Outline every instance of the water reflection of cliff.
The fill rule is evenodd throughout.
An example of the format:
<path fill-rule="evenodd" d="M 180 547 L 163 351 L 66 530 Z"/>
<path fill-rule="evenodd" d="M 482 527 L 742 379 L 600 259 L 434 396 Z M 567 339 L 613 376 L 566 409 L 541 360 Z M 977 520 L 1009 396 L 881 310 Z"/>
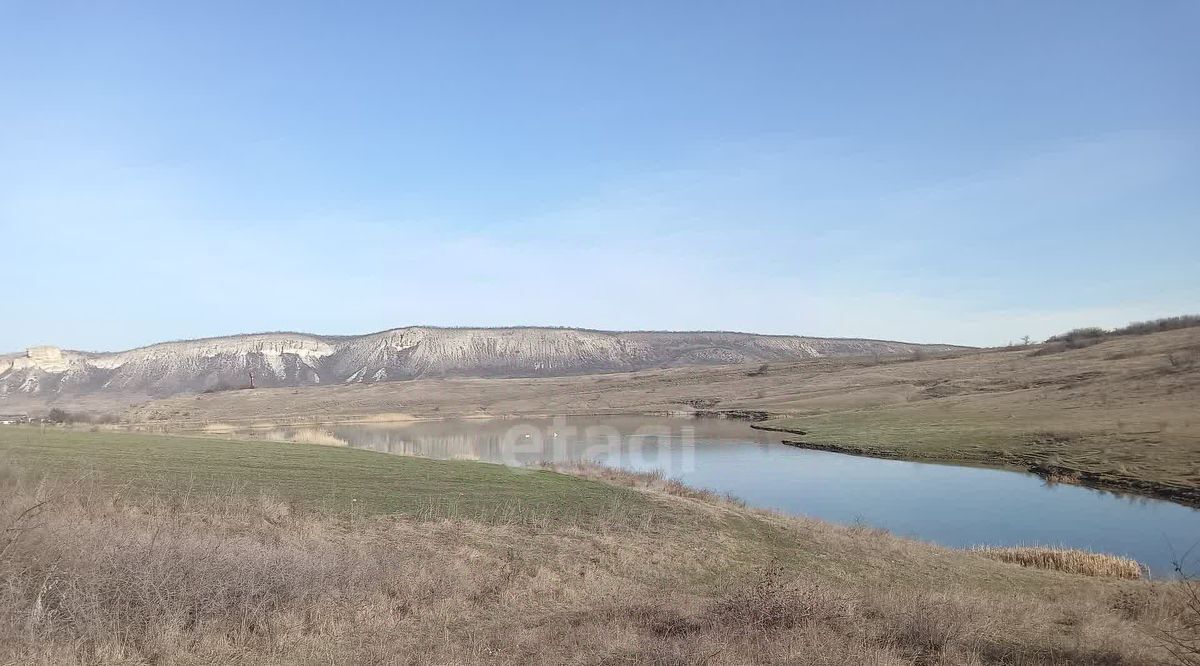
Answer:
<path fill-rule="evenodd" d="M 334 430 L 337 437 L 347 440 L 350 446 L 389 454 L 422 456 L 443 459 L 477 460 L 498 462 L 502 460 L 502 436 L 480 433 L 468 435 L 458 435 L 448 434 L 440 435 L 411 433 L 406 431 L 355 428 Z"/>
<path fill-rule="evenodd" d="M 335 427 L 332 434 L 354 447 L 397 455 L 411 455 L 442 459 L 475 460 L 511 465 L 592 461 L 621 466 L 658 469 L 664 472 L 686 472 L 693 469 L 695 430 L 693 422 L 636 419 L 596 421 L 576 419 L 569 422 L 561 420 L 500 420 L 476 423 L 460 422 L 425 422 L 399 426 L 367 426 L 359 425 Z"/>
<path fill-rule="evenodd" d="M 344 447 L 351 445 L 347 441 L 325 430 L 315 428 L 293 429 L 284 429 L 280 428 L 263 432 L 260 436 L 265 439 L 275 441 L 281 441 Z"/>

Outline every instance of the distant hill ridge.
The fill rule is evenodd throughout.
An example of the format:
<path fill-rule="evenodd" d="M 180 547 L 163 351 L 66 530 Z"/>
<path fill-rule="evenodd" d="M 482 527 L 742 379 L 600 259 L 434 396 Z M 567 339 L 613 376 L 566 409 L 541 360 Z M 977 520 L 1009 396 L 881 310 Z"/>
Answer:
<path fill-rule="evenodd" d="M 131 395 L 160 396 L 237 388 L 377 382 L 434 377 L 543 377 L 638 370 L 675 366 L 787 361 L 818 357 L 948 351 L 958 346 L 873 340 L 719 332 L 606 331 L 552 327 L 452 328 L 413 326 L 358 336 L 326 336 L 301 333 L 261 333 L 159 343 L 125 351 L 100 353 L 72 351 L 50 346 L 31 347 L 23 353 L 0 355 L 0 396 L 53 397 L 109 392 Z"/>

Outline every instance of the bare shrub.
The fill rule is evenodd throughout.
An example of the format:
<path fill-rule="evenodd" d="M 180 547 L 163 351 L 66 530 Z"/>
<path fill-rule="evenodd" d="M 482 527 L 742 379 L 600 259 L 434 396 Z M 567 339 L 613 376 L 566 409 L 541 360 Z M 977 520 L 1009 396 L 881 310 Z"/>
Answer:
<path fill-rule="evenodd" d="M 45 417 L 45 421 L 52 423 L 67 423 L 71 417 L 69 413 L 60 408 L 52 408 Z"/>
<path fill-rule="evenodd" d="M 1179 329 L 1200 326 L 1200 315 L 1184 315 L 1139 322 L 1134 322 L 1124 327 L 1113 330 L 1112 335 L 1140 335 Z"/>
<path fill-rule="evenodd" d="M 1105 338 L 1111 336 L 1141 335 L 1172 330 L 1200 326 L 1200 315 L 1184 315 L 1131 323 L 1126 326 L 1110 330 L 1098 327 L 1090 327 L 1078 328 L 1065 333 L 1052 336 L 1046 340 L 1047 343 L 1060 342 L 1077 342 L 1081 340 Z"/>
<path fill-rule="evenodd" d="M 706 612 L 710 620 L 720 626 L 749 628 L 757 630 L 772 628 L 791 628 L 808 623 L 829 623 L 850 618 L 853 606 L 848 598 L 817 582 L 788 579 L 779 566 L 770 566 L 749 579 L 738 582 L 715 600 Z"/>
<path fill-rule="evenodd" d="M 43 419 L 48 423 L 65 424 L 91 424 L 102 425 L 119 423 L 120 419 L 117 415 L 106 413 L 72 412 L 59 408 L 52 408 Z"/>
<path fill-rule="evenodd" d="M 1102 338 L 1109 332 L 1104 329 L 1099 327 L 1085 327 L 1071 330 L 1065 333 L 1052 336 L 1045 341 L 1048 342 L 1070 342 L 1088 339 Z"/>
<path fill-rule="evenodd" d="M 918 592 L 911 590 L 866 588 L 849 593 L 828 584 L 802 578 L 789 578 L 777 565 L 762 570 L 754 577 L 739 582 L 714 600 L 706 611 L 710 623 L 724 632 L 759 632 L 794 630 L 837 632 L 844 631 L 858 632 L 870 644 L 887 648 L 919 663 L 946 658 L 951 663 L 959 663 L 959 656 L 973 654 L 987 626 L 982 606 L 951 594 Z"/>
<path fill-rule="evenodd" d="M 978 605 L 952 595 L 941 593 L 906 593 L 895 591 L 883 591 L 869 599 L 871 612 L 878 616 L 883 624 L 882 634 L 900 648 L 903 652 L 916 657 L 918 661 L 930 661 L 951 653 L 969 654 L 974 651 L 975 645 L 987 624 L 982 619 L 983 611 Z"/>
<path fill-rule="evenodd" d="M 207 394 L 212 394 L 233 391 L 247 390 L 253 388 L 250 384 L 238 384 L 226 381 L 221 381 L 203 390 L 202 393 Z"/>
<path fill-rule="evenodd" d="M 1168 367 L 1175 372 L 1185 372 L 1193 369 L 1200 365 L 1200 349 L 1194 348 L 1189 348 L 1169 353 L 1167 356 Z"/>
<path fill-rule="evenodd" d="M 1163 640 L 1175 661 L 1186 666 L 1200 666 L 1200 582 L 1183 570 L 1186 557 L 1175 564 L 1175 570 L 1182 582 L 1176 591 L 1177 607 L 1161 633 Z"/>

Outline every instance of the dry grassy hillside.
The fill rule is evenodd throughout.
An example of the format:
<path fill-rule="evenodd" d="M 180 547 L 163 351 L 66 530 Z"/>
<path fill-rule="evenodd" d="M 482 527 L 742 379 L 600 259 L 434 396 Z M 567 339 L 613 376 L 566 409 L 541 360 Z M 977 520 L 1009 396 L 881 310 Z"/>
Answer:
<path fill-rule="evenodd" d="M 893 368 L 888 374 L 910 393 L 896 403 L 833 409 L 793 409 L 789 415 L 764 425 L 794 432 L 796 442 L 862 454 L 1026 468 L 1056 479 L 1155 495 L 1200 504 L 1200 329 L 1193 328 L 1144 336 L 1116 337 L 1085 348 L 1060 351 L 1052 345 L 1031 350 L 995 352 Z M 845 380 L 867 387 L 879 376 L 864 370 L 846 374 Z"/>
<path fill-rule="evenodd" d="M 227 392 L 159 401 L 129 409 L 124 418 L 143 427 L 192 428 L 236 424 L 491 416 L 762 410 L 773 418 L 763 425 L 800 433 L 793 439 L 868 454 L 1037 469 L 1057 477 L 1200 503 L 1200 327 L 1145 335 L 1114 337 L 1085 348 L 1063 349 L 1061 344 L 960 353 L 934 358 L 825 359 L 783 364 L 674 369 L 553 379 L 441 380 Z"/>

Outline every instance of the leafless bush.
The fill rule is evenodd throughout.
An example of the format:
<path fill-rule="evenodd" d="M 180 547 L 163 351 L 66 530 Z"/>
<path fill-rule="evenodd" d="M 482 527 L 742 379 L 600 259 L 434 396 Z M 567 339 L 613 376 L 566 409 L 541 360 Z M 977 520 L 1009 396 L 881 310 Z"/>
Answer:
<path fill-rule="evenodd" d="M 917 663 L 958 662 L 954 657 L 973 653 L 981 643 L 988 627 L 983 618 L 985 607 L 950 594 L 867 588 L 848 593 L 821 582 L 788 577 L 780 567 L 768 567 L 749 580 L 742 581 L 713 601 L 705 613 L 711 623 L 727 632 L 761 632 L 773 630 L 822 629 L 829 631 L 859 631 L 872 642 L 889 647 Z"/>
<path fill-rule="evenodd" d="M 1172 352 L 1167 355 L 1167 360 L 1169 368 L 1175 372 L 1184 372 L 1189 371 L 1197 367 L 1200 362 L 1200 349 L 1194 348 L 1189 348 Z"/>
<path fill-rule="evenodd" d="M 52 408 L 45 417 L 45 421 L 52 423 L 67 423 L 71 417 L 66 411 L 60 408 Z"/>
<path fill-rule="evenodd" d="M 920 662 L 936 662 L 951 654 L 971 654 L 979 648 L 988 627 L 984 619 L 985 611 L 978 603 L 949 594 L 939 593 L 903 593 L 895 591 L 883 591 L 869 599 L 870 611 L 879 617 L 883 625 L 882 634 Z"/>
<path fill-rule="evenodd" d="M 1186 555 L 1175 564 L 1176 574 L 1180 577 L 1181 583 L 1175 591 L 1178 598 L 1177 608 L 1161 633 L 1163 640 L 1175 661 L 1185 666 L 1200 666 L 1200 583 L 1185 569 Z"/>
<path fill-rule="evenodd" d="M 1075 342 L 1087 339 L 1100 339 L 1113 336 L 1140 335 L 1192 327 L 1200 326 L 1200 315 L 1185 315 L 1140 322 L 1134 322 L 1126 326 L 1110 330 L 1098 327 L 1092 327 L 1078 328 L 1063 334 L 1052 336 L 1046 340 L 1047 343 L 1060 342 Z"/>
<path fill-rule="evenodd" d="M 1098 344 L 1103 341 L 1103 337 L 1080 337 L 1076 338 L 1050 341 L 1033 351 L 1029 356 L 1036 357 L 1050 355 L 1067 351 L 1086 348 Z"/>
<path fill-rule="evenodd" d="M 1064 334 L 1052 336 L 1045 341 L 1049 343 L 1056 342 L 1074 342 L 1084 340 L 1102 338 L 1109 333 L 1105 329 L 1098 327 L 1086 327 L 1074 329 Z"/>
<path fill-rule="evenodd" d="M 119 423 L 120 419 L 117 415 L 105 413 L 73 412 L 58 408 L 52 408 L 44 418 L 46 422 L 60 424 L 94 424 L 98 425 L 113 424 Z"/>
<path fill-rule="evenodd" d="M 1133 323 L 1121 328 L 1112 331 L 1112 335 L 1139 335 L 1178 329 L 1200 326 L 1200 315 L 1183 315 Z"/>
<path fill-rule="evenodd" d="M 848 598 L 817 582 L 788 579 L 780 567 L 772 565 L 748 580 L 740 581 L 715 600 L 706 612 L 711 621 L 721 626 L 747 628 L 758 630 L 777 628 L 791 628 L 804 624 L 818 623 L 825 624 L 851 618 L 854 603 Z"/>
<path fill-rule="evenodd" d="M 239 391 L 254 388 L 248 384 L 237 384 L 225 381 L 221 381 L 214 385 L 203 390 L 202 393 L 206 394 L 210 394 L 233 391 Z"/>

